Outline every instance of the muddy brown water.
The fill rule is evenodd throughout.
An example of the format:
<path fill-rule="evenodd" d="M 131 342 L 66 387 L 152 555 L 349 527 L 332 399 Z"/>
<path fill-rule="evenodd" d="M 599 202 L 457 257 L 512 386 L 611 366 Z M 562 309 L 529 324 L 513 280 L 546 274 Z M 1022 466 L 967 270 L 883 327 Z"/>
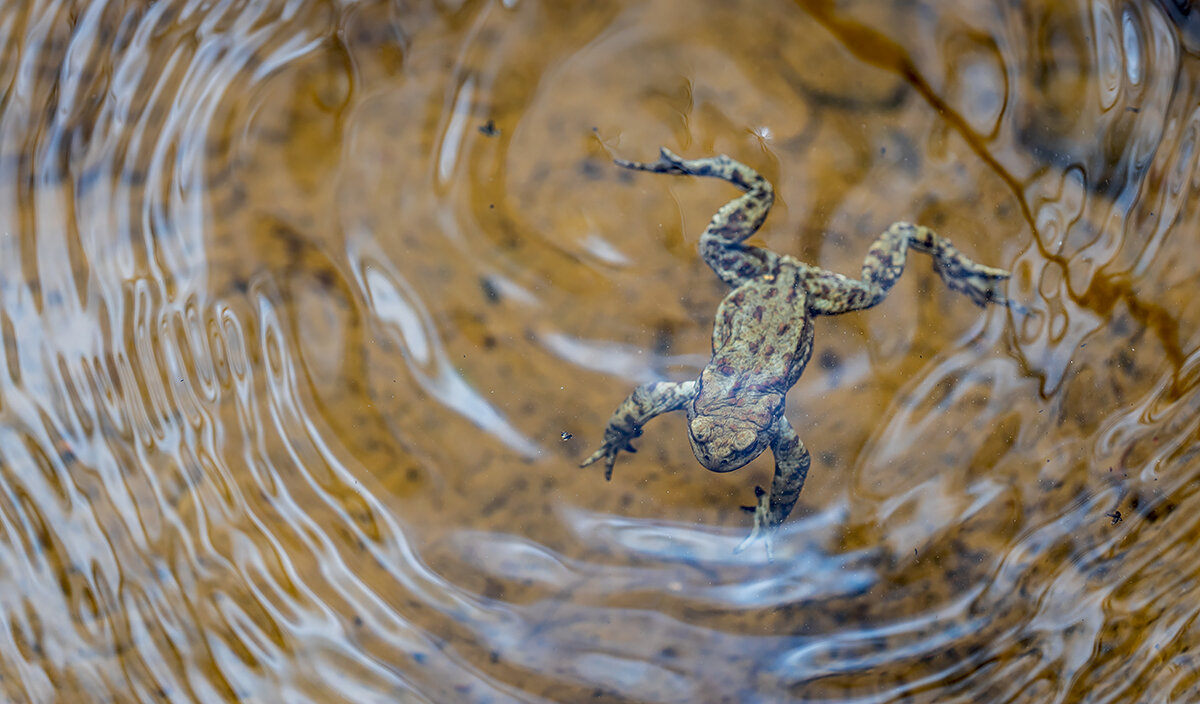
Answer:
<path fill-rule="evenodd" d="M 1200 700 L 1200 450 L 1200 208 L 1196 207 L 1200 25 L 1183 3 L 965 3 L 667 0 L 644 2 L 82 2 L 33 0 L 0 5 L 0 689 L 4 701 L 573 702 L 1192 702 Z M 617 403 L 639 382 L 693 378 L 706 361 L 714 309 L 727 290 L 696 254 L 698 233 L 734 189 L 706 180 L 621 172 L 611 158 L 651 159 L 662 144 L 693 158 L 726 152 L 774 182 L 779 199 L 756 243 L 852 275 L 878 232 L 901 218 L 933 226 L 976 260 L 1014 271 L 1008 292 L 1032 313 L 979 308 L 944 287 L 920 254 L 880 307 L 817 321 L 815 359 L 788 398 L 788 417 L 814 455 L 807 484 L 769 562 L 760 548 L 731 553 L 750 527 L 743 506 L 772 471 L 769 455 L 732 474 L 709 474 L 693 459 L 680 416 L 656 419 L 606 484 L 600 467 L 578 469 Z"/>

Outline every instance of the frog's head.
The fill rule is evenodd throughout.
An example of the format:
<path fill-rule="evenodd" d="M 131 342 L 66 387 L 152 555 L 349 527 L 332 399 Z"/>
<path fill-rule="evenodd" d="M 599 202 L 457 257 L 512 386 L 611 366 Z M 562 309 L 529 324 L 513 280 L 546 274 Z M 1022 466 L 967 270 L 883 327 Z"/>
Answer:
<path fill-rule="evenodd" d="M 728 472 L 736 470 L 753 460 L 769 446 L 772 438 L 772 430 L 782 410 L 783 397 L 779 394 L 748 395 L 737 399 L 735 403 L 706 406 L 698 400 L 688 409 L 689 437 L 696 459 L 708 469 L 715 472 Z"/>

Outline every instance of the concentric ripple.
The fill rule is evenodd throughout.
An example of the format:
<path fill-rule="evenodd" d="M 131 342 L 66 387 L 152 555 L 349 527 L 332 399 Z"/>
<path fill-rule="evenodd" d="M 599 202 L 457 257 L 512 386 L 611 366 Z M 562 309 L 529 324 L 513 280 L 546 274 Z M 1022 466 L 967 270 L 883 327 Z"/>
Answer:
<path fill-rule="evenodd" d="M 410 2 L 34 0 L 0 4 L 0 692 L 5 701 L 571 702 L 844 701 L 1196 701 L 1200 525 L 1200 308 L 1193 305 L 1200 234 L 1196 30 L 1173 3 L 934 4 L 632 0 L 604 4 L 523 1 Z M 868 312 L 818 320 L 815 359 L 788 398 L 788 417 L 814 455 L 807 485 L 768 562 L 761 549 L 732 553 L 748 529 L 753 486 L 769 482 L 770 457 L 721 476 L 697 466 L 678 417 L 654 421 L 609 482 L 576 464 L 598 444 L 607 416 L 637 383 L 694 377 L 708 358 L 713 311 L 727 291 L 696 254 L 697 235 L 733 190 L 724 184 L 615 169 L 611 158 L 650 159 L 661 144 L 693 157 L 728 152 L 774 182 L 779 199 L 756 243 L 842 273 L 857 272 L 874 236 L 895 219 L 929 223 L 976 260 L 1014 271 L 1009 291 L 1031 314 L 977 308 L 944 287 L 919 254 L 885 303 Z"/>

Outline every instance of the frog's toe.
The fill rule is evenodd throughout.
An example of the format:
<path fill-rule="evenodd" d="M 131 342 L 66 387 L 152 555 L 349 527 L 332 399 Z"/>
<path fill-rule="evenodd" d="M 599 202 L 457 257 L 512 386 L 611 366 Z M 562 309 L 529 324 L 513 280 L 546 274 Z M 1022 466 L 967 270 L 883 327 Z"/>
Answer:
<path fill-rule="evenodd" d="M 982 307 L 990 303 L 1008 306 L 1013 305 L 1004 293 L 1005 283 L 1009 277 L 1009 273 L 1001 270 L 991 270 L 983 273 L 974 273 L 969 276 L 956 279 L 947 279 L 947 284 L 952 290 L 956 290 L 968 296 L 973 302 Z"/>
<path fill-rule="evenodd" d="M 586 459 L 580 463 L 580 467 L 586 467 L 604 458 L 610 466 L 615 459 L 618 449 L 606 441 L 605 443 Z"/>
<path fill-rule="evenodd" d="M 636 452 L 630 442 L 626 441 L 623 447 L 607 442 L 589 457 L 579 464 L 581 468 L 586 467 L 602 459 L 604 460 L 605 474 L 606 481 L 611 481 L 616 459 L 621 450 L 632 452 Z"/>
<path fill-rule="evenodd" d="M 762 539 L 769 563 L 774 561 L 773 541 L 771 532 L 765 530 L 761 530 L 757 527 L 733 550 L 734 554 L 740 554 L 756 540 Z"/>
<path fill-rule="evenodd" d="M 1016 313 L 1023 316 L 1029 316 L 1033 313 L 1031 310 L 1024 306 L 1011 300 L 1006 300 L 1005 305 Z"/>
<path fill-rule="evenodd" d="M 1011 273 L 1007 270 L 991 267 L 984 266 L 980 265 L 975 275 L 982 278 L 990 280 L 1005 280 L 1011 278 Z"/>
<path fill-rule="evenodd" d="M 665 147 L 660 147 L 660 156 L 659 161 L 670 165 L 680 172 L 684 172 L 683 164 L 685 160 L 680 156 Z"/>
<path fill-rule="evenodd" d="M 977 301 L 982 306 L 986 305 L 988 302 L 1006 307 L 1018 314 L 1024 316 L 1030 315 L 1030 310 L 1024 306 L 1009 298 L 999 291 L 998 287 L 990 290 Z"/>
<path fill-rule="evenodd" d="M 586 467 L 594 463 L 604 455 L 604 448 L 602 447 L 597 450 L 591 455 L 580 463 L 579 467 L 582 468 Z"/>
<path fill-rule="evenodd" d="M 763 540 L 769 562 L 774 559 L 772 538 L 774 527 L 770 512 L 769 495 L 759 486 L 755 486 L 755 493 L 758 500 L 754 507 L 743 507 L 743 509 L 748 510 L 754 513 L 754 526 L 749 535 L 732 551 L 736 554 L 743 552 L 749 545 L 759 539 Z"/>
<path fill-rule="evenodd" d="M 685 160 L 664 147 L 660 147 L 659 159 L 654 162 L 639 162 L 615 158 L 614 163 L 620 167 L 637 170 L 659 173 L 666 173 L 685 174 L 690 173 L 685 166 Z"/>

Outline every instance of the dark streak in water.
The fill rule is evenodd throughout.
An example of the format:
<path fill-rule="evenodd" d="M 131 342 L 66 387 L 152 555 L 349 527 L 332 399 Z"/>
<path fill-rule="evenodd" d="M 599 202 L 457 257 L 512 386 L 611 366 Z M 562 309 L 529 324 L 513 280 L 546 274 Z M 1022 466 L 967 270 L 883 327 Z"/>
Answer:
<path fill-rule="evenodd" d="M 1022 193 L 1023 188 L 1019 181 L 999 163 L 965 119 L 938 95 L 920 72 L 904 47 L 888 37 L 861 23 L 841 17 L 833 0 L 796 0 L 797 4 L 841 40 L 847 51 L 868 64 L 903 76 L 929 103 L 934 110 L 960 135 L 972 150 L 1008 185 L 1031 231 L 1038 232 L 1036 220 Z M 1167 309 L 1139 300 L 1127 275 L 1097 275 L 1090 282 L 1089 289 L 1076 301 L 1103 317 L 1107 316 L 1119 301 L 1125 301 L 1135 319 L 1155 333 L 1176 372 L 1182 368 L 1187 356 L 1180 345 L 1178 318 Z M 1043 258 L 1062 267 L 1063 271 L 1070 271 L 1068 258 L 1048 250 L 1038 237 L 1032 239 Z M 1042 375 L 1023 360 L 1027 373 Z"/>

